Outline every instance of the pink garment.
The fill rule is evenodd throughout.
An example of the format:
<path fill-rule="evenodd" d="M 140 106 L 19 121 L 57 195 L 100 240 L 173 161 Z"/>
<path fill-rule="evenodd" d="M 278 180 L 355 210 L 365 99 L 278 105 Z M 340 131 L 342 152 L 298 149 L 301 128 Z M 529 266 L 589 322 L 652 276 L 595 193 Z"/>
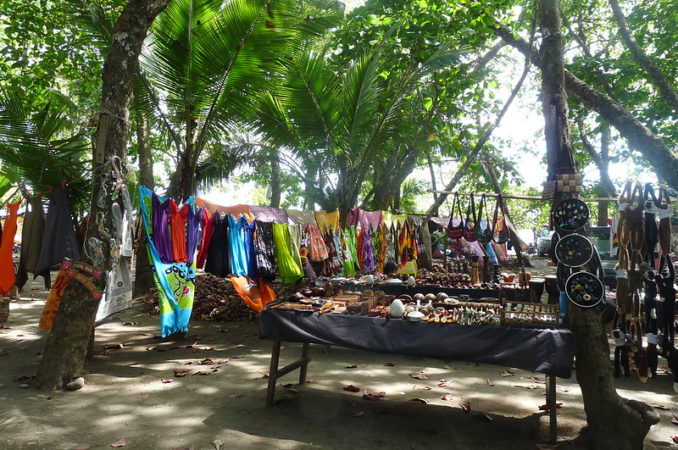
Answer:
<path fill-rule="evenodd" d="M 359 224 L 362 229 L 367 230 L 371 225 L 372 230 L 376 230 L 379 225 L 382 221 L 382 211 L 366 211 L 359 208 L 355 208 L 348 212 L 347 221 L 347 226 L 356 226 Z"/>

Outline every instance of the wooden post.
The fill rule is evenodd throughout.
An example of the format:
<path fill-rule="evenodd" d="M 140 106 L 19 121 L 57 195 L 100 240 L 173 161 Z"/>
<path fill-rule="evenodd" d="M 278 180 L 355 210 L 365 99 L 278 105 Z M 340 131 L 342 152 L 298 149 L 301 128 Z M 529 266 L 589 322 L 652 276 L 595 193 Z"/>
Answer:
<path fill-rule="evenodd" d="M 300 368 L 299 383 L 300 385 L 306 383 L 307 372 L 309 359 L 308 356 L 310 343 L 302 343 L 302 353 L 301 360 L 304 361 Z"/>
<path fill-rule="evenodd" d="M 266 402 L 266 406 L 273 406 L 275 402 L 275 392 L 277 377 L 280 353 L 281 341 L 274 341 L 273 343 L 271 357 L 269 372 L 268 384 Z"/>

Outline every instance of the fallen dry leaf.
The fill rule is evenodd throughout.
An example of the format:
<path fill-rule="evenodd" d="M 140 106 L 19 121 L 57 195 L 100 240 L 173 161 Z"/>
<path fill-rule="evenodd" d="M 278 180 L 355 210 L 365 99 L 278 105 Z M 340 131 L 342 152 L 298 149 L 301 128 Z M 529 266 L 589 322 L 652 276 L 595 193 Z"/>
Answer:
<path fill-rule="evenodd" d="M 672 418 L 671 422 L 676 425 L 678 425 L 678 416 L 674 414 L 672 414 Z"/>
<path fill-rule="evenodd" d="M 450 384 L 450 381 L 444 380 L 446 379 L 441 379 L 441 381 L 438 385 L 437 383 L 437 387 L 445 387 Z"/>
<path fill-rule="evenodd" d="M 508 369 L 504 369 L 501 373 L 500 371 L 500 376 L 502 377 L 506 377 L 513 376 L 515 373 L 511 370 L 507 368 Z"/>
<path fill-rule="evenodd" d="M 653 408 L 661 410 L 669 410 L 672 409 L 663 405 L 652 405 Z"/>
<path fill-rule="evenodd" d="M 533 384 L 531 385 L 526 386 L 526 388 L 529 390 L 533 390 L 538 389 L 541 387 L 538 385 Z"/>
<path fill-rule="evenodd" d="M 492 383 L 488 377 L 486 380 L 486 384 L 489 386 L 494 386 L 495 384 L 493 382 Z"/>
<path fill-rule="evenodd" d="M 426 386 L 421 389 L 425 390 L 429 391 L 427 390 L 432 390 L 432 388 L 427 386 Z"/>
<path fill-rule="evenodd" d="M 456 370 L 456 368 L 447 364 L 446 363 L 443 367 L 444 369 L 451 370 Z"/>
<path fill-rule="evenodd" d="M 365 400 L 377 400 L 381 399 L 385 397 L 385 392 L 374 393 L 372 392 L 365 391 L 365 392 L 362 397 Z"/>
<path fill-rule="evenodd" d="M 191 361 L 187 361 L 181 364 L 185 365 L 191 365 L 194 363 Z"/>
<path fill-rule="evenodd" d="M 124 348 L 124 345 L 122 344 L 104 344 L 103 347 L 106 350 L 115 350 Z"/>
<path fill-rule="evenodd" d="M 539 406 L 539 410 L 541 410 L 545 411 L 549 409 L 547 404 L 544 404 Z M 557 402 L 555 403 L 556 409 L 562 408 L 561 407 L 563 403 L 561 402 Z"/>
<path fill-rule="evenodd" d="M 174 376 L 178 378 L 187 376 L 191 371 L 189 370 L 184 370 L 174 369 Z"/>
<path fill-rule="evenodd" d="M 224 445 L 224 441 L 220 440 L 216 440 L 212 441 L 212 443 L 214 446 L 216 450 L 220 450 L 223 445 Z"/>
<path fill-rule="evenodd" d="M 409 376 L 414 379 L 423 380 L 427 380 L 430 378 L 422 372 L 418 372 L 416 373 L 410 373 Z"/>
<path fill-rule="evenodd" d="M 384 366 L 389 367 L 393 367 L 396 365 L 390 362 L 386 362 L 385 364 L 384 362 Z"/>
<path fill-rule="evenodd" d="M 240 393 L 234 393 L 236 394 L 232 394 L 228 397 L 233 398 L 239 398 L 243 395 Z"/>
<path fill-rule="evenodd" d="M 173 380 L 168 378 L 161 378 L 162 383 L 166 384 L 174 382 L 173 381 Z"/>
<path fill-rule="evenodd" d="M 424 404 L 429 404 L 429 400 L 422 398 L 414 398 L 409 400 L 411 402 L 412 402 Z"/>
<path fill-rule="evenodd" d="M 129 442 L 125 439 L 118 439 L 120 440 L 114 442 L 109 446 L 112 447 L 116 448 L 125 447 L 128 443 Z"/>
<path fill-rule="evenodd" d="M 89 445 L 81 445 L 73 448 L 73 450 L 88 450 L 92 447 Z"/>
<path fill-rule="evenodd" d="M 353 369 L 359 367 L 355 364 L 351 364 L 344 367 L 347 369 Z"/>
<path fill-rule="evenodd" d="M 155 346 L 150 346 L 152 347 L 148 347 L 144 350 L 148 351 L 151 351 L 156 350 L 157 347 Z"/>
<path fill-rule="evenodd" d="M 185 348 L 193 348 L 197 347 L 197 342 L 194 342 L 194 343 L 190 345 L 186 345 Z"/>
<path fill-rule="evenodd" d="M 441 396 L 441 400 L 445 401 L 449 401 L 453 399 L 454 397 L 450 394 L 445 394 Z"/>
<path fill-rule="evenodd" d="M 212 365 L 215 363 L 209 358 L 205 358 L 198 363 L 201 365 Z"/>
<path fill-rule="evenodd" d="M 471 412 L 471 406 L 470 402 L 466 401 L 459 404 L 459 405 L 464 411 L 465 412 L 470 414 Z"/>
<path fill-rule="evenodd" d="M 342 390 L 350 392 L 359 392 L 360 390 L 360 388 L 356 386 L 352 385 L 348 385 L 343 387 L 342 386 Z"/>
<path fill-rule="evenodd" d="M 196 375 L 201 376 L 205 376 L 210 375 L 210 372 L 204 371 L 199 371 L 195 373 L 194 376 Z"/>

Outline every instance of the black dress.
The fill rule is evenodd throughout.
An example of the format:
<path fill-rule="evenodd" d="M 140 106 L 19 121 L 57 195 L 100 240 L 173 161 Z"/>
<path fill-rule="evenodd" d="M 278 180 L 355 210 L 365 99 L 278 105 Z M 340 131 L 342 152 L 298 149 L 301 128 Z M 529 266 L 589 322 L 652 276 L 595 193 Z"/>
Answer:
<path fill-rule="evenodd" d="M 212 217 L 213 225 L 213 233 L 208 250 L 207 260 L 205 266 L 205 271 L 219 277 L 224 278 L 228 276 L 231 272 L 230 265 L 228 231 L 228 222 L 227 217 L 222 217 L 220 213 L 216 212 Z"/>

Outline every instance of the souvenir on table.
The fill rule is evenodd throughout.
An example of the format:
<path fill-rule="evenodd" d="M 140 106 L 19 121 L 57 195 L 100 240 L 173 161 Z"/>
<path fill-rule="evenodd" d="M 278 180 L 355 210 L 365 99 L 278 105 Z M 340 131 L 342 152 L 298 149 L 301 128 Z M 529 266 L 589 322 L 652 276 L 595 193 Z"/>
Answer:
<path fill-rule="evenodd" d="M 557 328 L 560 324 L 560 311 L 559 304 L 545 304 L 526 302 L 503 302 L 502 316 L 501 320 L 503 325 L 516 326 L 526 326 L 534 328 Z"/>
<path fill-rule="evenodd" d="M 568 298 L 577 306 L 587 308 L 595 306 L 601 302 L 605 295 L 605 291 L 604 286 L 600 279 L 588 272 L 576 272 L 569 277 L 565 283 L 565 292 Z"/>
<path fill-rule="evenodd" d="M 576 231 L 585 225 L 589 218 L 589 208 L 582 200 L 574 198 L 562 200 L 554 209 L 553 212 L 553 217 L 554 225 L 560 230 L 568 232 Z"/>
<path fill-rule="evenodd" d="M 577 234 L 571 234 L 565 236 L 556 243 L 555 248 L 555 255 L 558 261 L 564 265 L 570 267 L 580 267 L 588 263 L 593 255 L 594 250 L 592 244 L 585 236 Z"/>

